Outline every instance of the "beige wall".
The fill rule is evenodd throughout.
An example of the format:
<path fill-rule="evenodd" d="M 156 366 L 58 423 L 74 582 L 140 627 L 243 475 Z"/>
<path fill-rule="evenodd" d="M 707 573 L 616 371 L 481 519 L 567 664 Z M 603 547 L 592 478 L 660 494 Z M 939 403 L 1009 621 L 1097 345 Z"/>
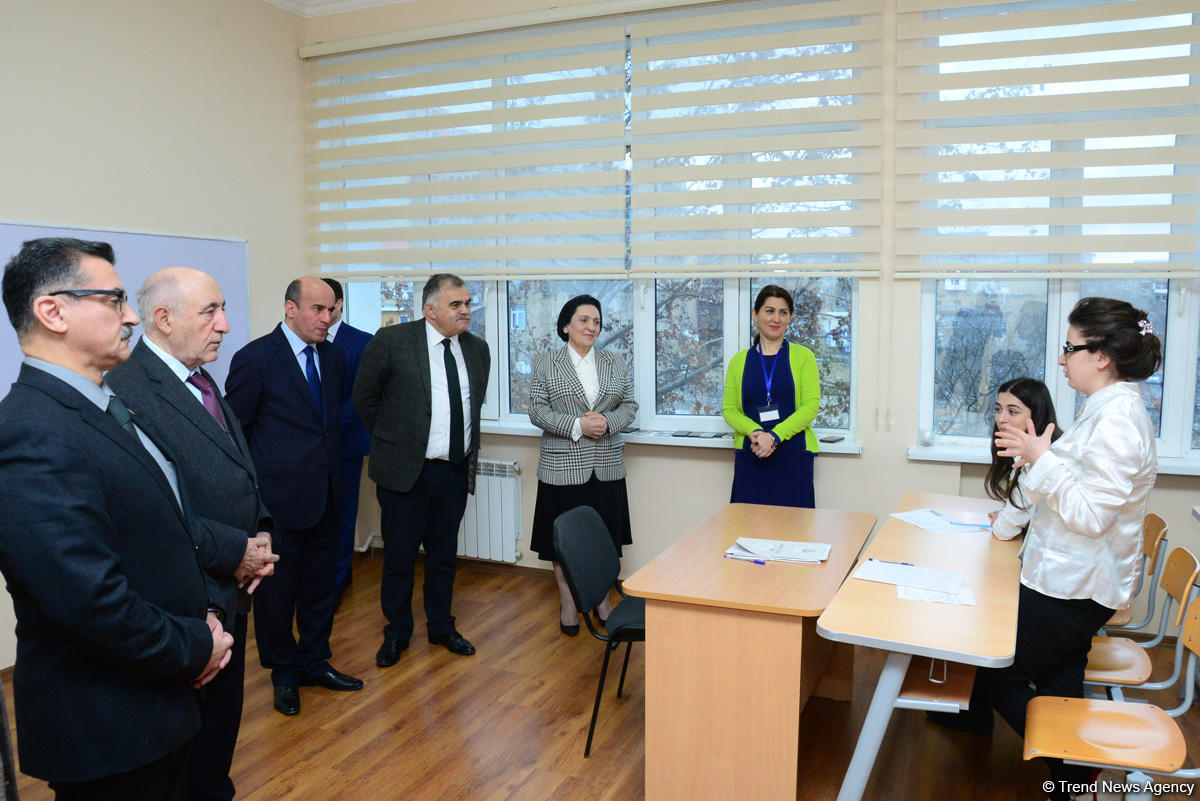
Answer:
<path fill-rule="evenodd" d="M 101 2 L 0 0 L 0 69 L 4 123 L 0 127 L 0 220 L 239 239 L 249 242 L 251 335 L 263 333 L 278 319 L 285 280 L 302 271 L 304 248 L 302 63 L 295 52 L 301 37 L 302 19 L 258 0 L 107 0 Z M 16 652 L 9 595 L 0 596 L 0 666 L 12 665 Z"/>

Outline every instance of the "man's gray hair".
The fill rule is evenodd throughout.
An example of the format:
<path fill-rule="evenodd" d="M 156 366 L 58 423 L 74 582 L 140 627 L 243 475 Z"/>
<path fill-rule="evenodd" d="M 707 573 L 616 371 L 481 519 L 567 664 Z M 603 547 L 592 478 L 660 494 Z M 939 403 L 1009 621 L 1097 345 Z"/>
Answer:
<path fill-rule="evenodd" d="M 466 287 L 466 283 L 456 275 L 448 273 L 433 274 L 426 282 L 422 291 L 422 306 L 433 302 L 434 297 L 440 294 L 441 290 L 447 287 L 452 288 Z"/>
<path fill-rule="evenodd" d="M 144 330 L 150 330 L 153 326 L 152 322 L 155 309 L 161 307 L 166 308 L 172 312 L 177 314 L 180 287 L 177 275 L 172 271 L 161 271 L 149 277 L 137 293 L 137 306 L 139 315 L 142 319 Z"/>

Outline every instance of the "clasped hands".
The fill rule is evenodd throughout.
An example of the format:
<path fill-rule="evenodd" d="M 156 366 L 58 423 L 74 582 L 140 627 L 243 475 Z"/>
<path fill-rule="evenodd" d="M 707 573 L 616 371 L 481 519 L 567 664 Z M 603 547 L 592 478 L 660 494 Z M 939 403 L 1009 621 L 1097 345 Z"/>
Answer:
<path fill-rule="evenodd" d="M 191 682 L 192 688 L 198 688 L 210 682 L 230 661 L 234 639 L 232 635 L 224 631 L 223 627 L 216 614 L 210 611 L 207 615 L 206 621 L 212 636 L 212 651 L 209 659 L 201 675 Z"/>
<path fill-rule="evenodd" d="M 246 550 L 241 562 L 234 574 L 238 588 L 246 587 L 247 594 L 252 594 L 263 578 L 273 574 L 274 565 L 279 559 L 279 555 L 272 551 L 270 534 L 266 532 L 260 532 L 256 537 L 248 538 Z"/>
<path fill-rule="evenodd" d="M 600 413 L 593 411 L 586 411 L 579 419 L 581 433 L 585 436 L 593 439 L 597 439 L 605 434 L 608 429 L 607 419 Z"/>
<path fill-rule="evenodd" d="M 1037 435 L 1034 423 L 1030 419 L 1024 431 L 1017 427 L 1005 424 L 994 434 L 998 455 L 1012 458 L 1015 465 L 1034 464 L 1050 447 L 1055 425 L 1049 422 L 1041 435 Z"/>
<path fill-rule="evenodd" d="M 751 450 L 759 459 L 765 459 L 771 456 L 774 452 L 778 444 L 773 434 L 763 430 L 757 430 L 748 435 L 751 442 Z"/>

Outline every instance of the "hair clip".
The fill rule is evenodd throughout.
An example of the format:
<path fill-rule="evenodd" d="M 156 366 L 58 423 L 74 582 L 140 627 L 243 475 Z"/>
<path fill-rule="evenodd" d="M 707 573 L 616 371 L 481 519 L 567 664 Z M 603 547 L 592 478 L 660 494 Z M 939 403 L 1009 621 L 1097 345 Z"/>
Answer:
<path fill-rule="evenodd" d="M 1140 333 L 1143 336 L 1155 333 L 1152 323 L 1147 319 L 1138 320 L 1138 325 Z"/>

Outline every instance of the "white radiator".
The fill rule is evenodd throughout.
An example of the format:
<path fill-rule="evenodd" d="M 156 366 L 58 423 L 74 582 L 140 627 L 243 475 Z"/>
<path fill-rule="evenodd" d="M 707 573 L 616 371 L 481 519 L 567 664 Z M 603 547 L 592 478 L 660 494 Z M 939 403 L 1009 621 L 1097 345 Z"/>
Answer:
<path fill-rule="evenodd" d="M 518 546 L 522 531 L 522 498 L 519 460 L 505 461 L 479 458 L 475 494 L 468 496 L 466 509 L 458 535 L 457 555 L 515 564 L 518 557 Z"/>

